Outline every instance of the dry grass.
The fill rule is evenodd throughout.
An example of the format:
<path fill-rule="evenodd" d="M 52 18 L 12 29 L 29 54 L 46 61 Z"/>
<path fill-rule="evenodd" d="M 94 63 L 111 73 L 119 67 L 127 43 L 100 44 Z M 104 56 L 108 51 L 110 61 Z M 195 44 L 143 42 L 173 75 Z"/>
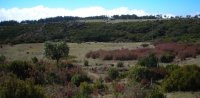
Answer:
<path fill-rule="evenodd" d="M 200 98 L 200 92 L 176 92 L 172 93 L 168 93 L 166 94 L 166 98 Z"/>
<path fill-rule="evenodd" d="M 95 51 L 100 49 L 107 50 L 112 50 L 124 48 L 131 49 L 135 49 L 139 47 L 145 43 L 138 42 L 140 43 L 99 43 L 89 42 L 87 43 L 79 43 L 81 44 L 73 43 L 68 43 L 68 44 L 70 48 L 70 55 L 76 57 L 75 60 L 78 61 L 79 64 L 83 64 L 83 61 L 86 59 L 88 60 L 90 65 L 94 65 L 98 64 L 103 65 L 116 64 L 120 61 L 112 60 L 108 61 L 108 60 L 95 59 L 90 59 L 85 58 L 85 54 L 89 52 L 90 51 Z M 3 45 L 2 49 L 1 47 L 0 50 L 0 54 L 2 54 L 6 56 L 8 61 L 13 60 L 31 60 L 31 58 L 35 56 L 36 57 L 40 59 L 45 59 L 44 54 L 43 56 L 44 48 L 44 44 L 42 43 L 35 43 L 31 44 L 20 44 L 12 46 L 8 45 Z M 182 61 L 176 62 L 175 63 L 182 65 L 192 64 L 196 64 L 199 65 L 200 63 L 200 56 L 195 57 L 197 58 L 187 58 L 187 59 Z M 129 60 L 131 61 L 123 61 L 125 65 L 133 65 L 138 61 L 134 60 Z M 154 46 L 149 46 L 152 47 Z"/>
<path fill-rule="evenodd" d="M 20 44 L 11 46 L 9 45 L 3 45 L 3 48 L 0 48 L 0 54 L 2 54 L 6 56 L 8 61 L 15 60 L 31 60 L 31 58 L 35 56 L 36 57 L 40 59 L 45 59 L 44 54 L 43 56 L 44 48 L 44 44 L 42 43 L 34 43 L 32 44 Z M 70 50 L 69 55 L 76 57 L 75 59 L 80 63 L 81 63 L 86 59 L 84 55 L 90 51 L 94 51 L 100 49 L 110 50 L 123 48 L 127 48 L 132 49 L 136 48 L 142 44 L 143 43 L 97 43 L 90 42 L 86 43 L 79 43 L 81 44 L 73 43 L 68 43 Z M 96 60 L 88 59 L 90 64 L 96 64 L 96 63 L 100 64 L 103 62 L 103 64 L 107 64 L 118 63 L 115 61 L 106 61 L 104 62 L 101 60 Z M 133 63 L 136 61 L 127 61 L 127 63 Z"/>

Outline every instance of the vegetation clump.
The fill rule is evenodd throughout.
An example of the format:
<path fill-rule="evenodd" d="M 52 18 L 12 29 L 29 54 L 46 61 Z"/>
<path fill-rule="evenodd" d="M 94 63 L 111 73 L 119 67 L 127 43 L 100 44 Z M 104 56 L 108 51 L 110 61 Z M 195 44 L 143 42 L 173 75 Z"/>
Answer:
<path fill-rule="evenodd" d="M 163 80 L 162 87 L 164 90 L 164 91 L 168 92 L 177 91 L 196 91 L 200 90 L 200 67 L 199 67 L 195 65 L 187 65 L 179 68 L 177 68 L 173 71 L 172 71 L 170 75 Z"/>
<path fill-rule="evenodd" d="M 90 80 L 87 76 L 78 74 L 76 74 L 72 76 L 71 81 L 71 82 L 77 86 L 78 86 L 82 83 L 80 82 L 89 82 Z"/>
<path fill-rule="evenodd" d="M 42 87 L 35 85 L 31 81 L 27 80 L 24 81 L 24 80 L 17 79 L 16 77 L 12 75 L 11 76 L 7 75 L 9 76 L 5 76 L 1 77 L 0 88 L 0 97 L 3 98 L 48 98 L 44 92 L 44 89 L 43 91 Z"/>
<path fill-rule="evenodd" d="M 118 70 L 114 68 L 110 68 L 108 71 L 108 76 L 109 78 L 114 80 L 118 78 L 119 74 Z"/>
<path fill-rule="evenodd" d="M 3 64 L 5 62 L 6 58 L 4 55 L 0 54 L 0 64 Z"/>
<path fill-rule="evenodd" d="M 143 58 L 138 61 L 138 65 L 139 65 L 151 68 L 152 67 L 158 67 L 158 59 L 155 54 L 151 54 Z"/>
<path fill-rule="evenodd" d="M 30 77 L 30 74 L 32 67 L 30 64 L 24 61 L 14 61 L 12 62 L 6 66 L 6 69 L 13 73 L 17 75 L 17 77 L 19 77 L 21 79 L 25 79 Z"/>
<path fill-rule="evenodd" d="M 160 61 L 164 63 L 169 63 L 173 61 L 175 57 L 175 55 L 172 55 L 174 54 L 167 52 L 169 53 L 165 53 L 161 56 Z"/>

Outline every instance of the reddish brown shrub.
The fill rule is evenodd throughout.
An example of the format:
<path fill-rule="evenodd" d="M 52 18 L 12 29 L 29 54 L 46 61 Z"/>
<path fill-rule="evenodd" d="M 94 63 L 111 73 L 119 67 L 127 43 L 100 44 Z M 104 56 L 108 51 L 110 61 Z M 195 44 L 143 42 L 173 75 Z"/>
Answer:
<path fill-rule="evenodd" d="M 170 42 L 166 43 L 158 43 L 154 44 L 155 46 L 155 48 L 143 48 L 131 49 L 133 50 L 122 48 L 123 49 L 111 50 L 103 50 L 91 51 L 86 54 L 86 57 L 89 58 L 94 58 L 92 59 L 100 58 L 104 60 L 135 60 L 139 58 L 145 57 L 146 56 L 150 53 L 155 53 L 158 58 L 160 58 L 166 53 L 170 53 L 174 55 L 175 55 L 175 57 L 180 59 L 183 60 L 186 58 L 191 57 L 195 57 L 200 54 L 200 44 L 195 44 L 181 43 Z"/>
<path fill-rule="evenodd" d="M 125 89 L 125 84 L 123 83 L 116 83 L 114 86 L 114 91 L 119 93 L 123 93 Z"/>
<path fill-rule="evenodd" d="M 147 85 L 151 82 L 147 79 L 142 79 L 140 83 L 143 85 Z"/>

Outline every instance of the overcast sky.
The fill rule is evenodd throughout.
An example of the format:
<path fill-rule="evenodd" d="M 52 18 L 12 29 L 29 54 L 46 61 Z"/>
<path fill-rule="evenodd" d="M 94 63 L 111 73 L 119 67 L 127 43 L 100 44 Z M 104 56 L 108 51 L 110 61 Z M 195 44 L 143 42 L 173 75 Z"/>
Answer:
<path fill-rule="evenodd" d="M 177 15 L 184 15 L 184 16 L 189 14 L 191 15 L 200 14 L 200 0 L 0 0 L 0 21 L 7 20 L 15 20 L 19 21 L 24 20 L 32 20 L 49 17 L 62 16 L 77 16 L 84 17 L 88 16 L 105 15 L 111 16 L 112 15 L 131 14 L 135 14 L 141 16 L 141 15 L 160 14 L 165 14 L 170 16 Z"/>

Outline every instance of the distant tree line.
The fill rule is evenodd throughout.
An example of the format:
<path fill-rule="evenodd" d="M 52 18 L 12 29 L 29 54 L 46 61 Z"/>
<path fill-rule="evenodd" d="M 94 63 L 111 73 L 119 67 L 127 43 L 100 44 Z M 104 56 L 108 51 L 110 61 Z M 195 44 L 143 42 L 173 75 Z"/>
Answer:
<path fill-rule="evenodd" d="M 24 20 L 20 22 L 19 22 L 12 20 L 8 21 L 4 21 L 0 22 L 0 26 L 12 25 L 21 24 L 35 24 L 44 23 L 59 22 L 74 21 L 79 20 L 83 20 L 100 19 L 108 20 L 117 19 L 165 19 L 163 18 L 177 19 L 190 18 L 188 19 L 194 18 L 192 19 L 196 18 L 194 19 L 200 18 L 200 14 L 198 15 L 190 16 L 192 15 L 186 15 L 185 17 L 181 16 L 174 16 L 168 17 L 165 15 L 160 14 L 156 15 L 152 15 L 138 16 L 134 14 L 130 15 L 114 15 L 110 17 L 105 15 L 95 16 L 84 17 L 70 16 L 60 16 L 47 18 L 36 20 Z"/>

